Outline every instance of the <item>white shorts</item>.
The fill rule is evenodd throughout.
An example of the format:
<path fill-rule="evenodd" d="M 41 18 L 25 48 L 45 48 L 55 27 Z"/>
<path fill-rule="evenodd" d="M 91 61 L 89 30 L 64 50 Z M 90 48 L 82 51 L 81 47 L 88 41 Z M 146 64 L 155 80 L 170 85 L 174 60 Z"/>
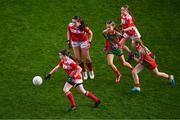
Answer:
<path fill-rule="evenodd" d="M 75 47 L 86 48 L 90 48 L 90 43 L 87 41 L 77 42 L 79 41 L 75 42 L 77 41 L 71 41 L 71 44 L 73 48 Z"/>
<path fill-rule="evenodd" d="M 124 39 L 128 40 L 130 37 L 132 40 L 136 40 L 141 38 L 141 36 L 138 30 L 137 29 L 136 27 L 135 30 L 133 34 L 131 35 L 125 32 L 123 35 Z"/>
<path fill-rule="evenodd" d="M 81 79 L 75 79 L 74 83 L 78 84 L 83 83 L 83 80 Z"/>

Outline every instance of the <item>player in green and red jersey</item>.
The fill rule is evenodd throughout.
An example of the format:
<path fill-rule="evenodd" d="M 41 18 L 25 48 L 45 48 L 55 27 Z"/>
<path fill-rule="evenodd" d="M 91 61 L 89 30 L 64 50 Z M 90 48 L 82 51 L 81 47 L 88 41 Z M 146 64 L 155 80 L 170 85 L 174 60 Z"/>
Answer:
<path fill-rule="evenodd" d="M 158 76 L 166 78 L 171 81 L 171 84 L 174 88 L 175 84 L 174 76 L 172 75 L 167 74 L 163 72 L 159 72 L 158 67 L 156 66 L 158 66 L 155 60 L 155 57 L 152 52 L 150 52 L 148 48 L 143 45 L 141 41 L 136 41 L 135 44 L 136 45 L 137 57 L 134 57 L 134 58 L 138 63 L 134 68 L 132 71 L 132 75 L 135 83 L 135 87 L 130 90 L 134 93 L 136 93 L 140 92 L 140 83 L 138 75 L 138 73 L 144 69 L 144 67 L 146 67 L 150 69 Z"/>
<path fill-rule="evenodd" d="M 114 56 L 114 55 L 118 56 L 121 61 L 122 61 L 124 66 L 126 66 L 131 69 L 132 69 L 132 66 L 127 62 L 125 60 L 122 50 L 122 45 L 120 45 L 120 43 L 119 39 L 121 36 L 121 34 L 115 30 L 115 22 L 111 20 L 109 20 L 108 22 L 107 20 L 106 26 L 107 30 L 106 28 L 103 32 L 103 35 L 106 41 L 105 42 L 105 46 L 104 50 L 107 54 L 108 65 L 110 66 L 115 73 L 116 75 L 116 83 L 119 83 L 121 79 L 122 76 L 119 71 L 116 67 L 113 62 Z"/>

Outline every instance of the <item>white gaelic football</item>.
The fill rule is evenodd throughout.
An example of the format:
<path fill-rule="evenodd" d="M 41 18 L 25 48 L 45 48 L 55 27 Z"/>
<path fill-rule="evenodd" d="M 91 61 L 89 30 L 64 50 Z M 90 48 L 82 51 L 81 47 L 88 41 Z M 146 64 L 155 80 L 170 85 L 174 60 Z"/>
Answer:
<path fill-rule="evenodd" d="M 42 78 L 39 76 L 35 76 L 32 81 L 34 85 L 38 86 L 42 84 L 43 82 Z"/>

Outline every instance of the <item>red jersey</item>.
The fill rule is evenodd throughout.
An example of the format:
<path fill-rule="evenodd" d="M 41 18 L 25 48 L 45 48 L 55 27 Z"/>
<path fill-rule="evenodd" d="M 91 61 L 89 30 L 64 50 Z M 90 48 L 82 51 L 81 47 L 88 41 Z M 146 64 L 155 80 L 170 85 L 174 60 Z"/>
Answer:
<path fill-rule="evenodd" d="M 61 60 L 59 63 L 60 66 L 67 72 L 70 77 L 74 77 L 76 73 L 77 74 L 80 74 L 82 70 L 82 68 L 70 58 L 66 59 L 68 60 Z M 81 79 L 81 76 L 79 75 L 75 78 L 80 79 Z"/>
<path fill-rule="evenodd" d="M 126 15 L 121 15 L 121 25 L 123 29 L 125 29 L 129 27 L 135 26 L 134 23 L 134 17 L 133 19 L 131 15 L 128 15 L 124 16 Z"/>
<path fill-rule="evenodd" d="M 145 52 L 144 48 L 141 47 L 143 46 L 138 45 L 136 48 L 137 53 L 138 51 L 138 56 L 141 61 L 143 61 L 143 65 L 144 64 L 148 63 L 149 64 L 151 69 L 153 69 L 157 67 L 157 65 L 154 58 L 152 57 L 154 56 L 151 52 L 149 53 Z"/>
<path fill-rule="evenodd" d="M 87 41 L 88 39 L 87 32 L 88 34 L 90 30 L 89 27 L 86 27 L 84 31 L 82 31 L 78 28 L 73 25 L 73 23 L 69 23 L 68 28 L 67 28 L 70 34 L 70 39 L 73 41 Z"/>

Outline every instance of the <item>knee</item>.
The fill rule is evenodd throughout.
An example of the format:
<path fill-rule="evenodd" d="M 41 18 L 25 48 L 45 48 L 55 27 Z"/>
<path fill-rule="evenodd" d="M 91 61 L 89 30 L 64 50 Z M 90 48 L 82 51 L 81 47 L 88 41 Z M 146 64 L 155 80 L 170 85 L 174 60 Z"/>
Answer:
<path fill-rule="evenodd" d="M 132 74 L 137 74 L 136 70 L 134 69 L 132 69 Z"/>
<path fill-rule="evenodd" d="M 87 91 L 85 90 L 86 91 L 81 91 L 82 94 L 86 96 Z"/>
<path fill-rule="evenodd" d="M 91 63 L 91 59 L 90 58 L 86 58 L 86 63 Z"/>
<path fill-rule="evenodd" d="M 84 95 L 86 95 L 87 91 L 84 89 L 79 89 L 79 92 L 83 94 Z"/>
<path fill-rule="evenodd" d="M 69 90 L 65 88 L 63 88 L 63 91 L 65 94 L 69 92 Z"/>
<path fill-rule="evenodd" d="M 136 47 L 135 43 L 133 43 L 132 46 L 134 49 Z"/>
<path fill-rule="evenodd" d="M 90 91 L 85 91 L 85 93 L 82 93 L 86 96 L 88 96 L 89 92 Z"/>
<path fill-rule="evenodd" d="M 110 67 L 114 65 L 112 64 L 114 63 L 108 62 L 108 66 L 110 66 Z"/>
<path fill-rule="evenodd" d="M 126 41 L 126 38 L 123 37 L 120 42 L 123 46 L 124 45 Z"/>
<path fill-rule="evenodd" d="M 86 63 L 91 63 L 91 59 L 90 56 L 87 56 L 85 57 Z"/>
<path fill-rule="evenodd" d="M 160 73 L 159 72 L 155 72 L 156 75 L 159 76 L 160 76 Z"/>
<path fill-rule="evenodd" d="M 75 59 L 78 64 L 81 64 L 82 62 L 82 60 L 77 58 Z"/>
<path fill-rule="evenodd" d="M 123 62 L 123 65 L 126 66 L 128 64 L 125 62 Z"/>

